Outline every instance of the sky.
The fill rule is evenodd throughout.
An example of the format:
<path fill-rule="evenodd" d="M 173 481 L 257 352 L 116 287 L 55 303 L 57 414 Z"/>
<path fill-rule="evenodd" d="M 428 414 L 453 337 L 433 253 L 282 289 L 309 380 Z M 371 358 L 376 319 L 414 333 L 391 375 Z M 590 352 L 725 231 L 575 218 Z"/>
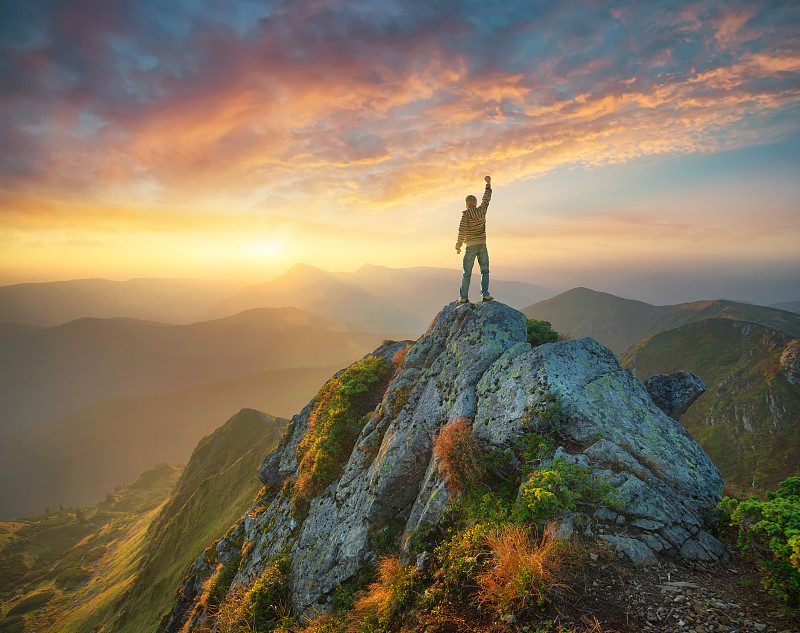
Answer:
<path fill-rule="evenodd" d="M 486 222 L 492 274 L 559 289 L 581 285 L 658 303 L 718 297 L 765 302 L 800 300 L 800 2 L 663 1 L 281 0 L 252 2 L 180 0 L 4 0 L 0 21 L 0 284 L 100 276 L 116 280 L 147 276 L 239 279 L 250 282 L 270 280 L 300 261 L 329 270 L 354 270 L 363 265 L 460 267 L 454 246 L 464 195 L 482 193 L 483 175 L 493 175 L 494 195 Z"/>

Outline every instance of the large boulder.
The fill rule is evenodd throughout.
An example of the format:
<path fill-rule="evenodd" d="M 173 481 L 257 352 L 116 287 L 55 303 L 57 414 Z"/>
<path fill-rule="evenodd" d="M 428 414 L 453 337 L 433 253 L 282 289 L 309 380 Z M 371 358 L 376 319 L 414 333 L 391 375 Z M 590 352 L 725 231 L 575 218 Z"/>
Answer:
<path fill-rule="evenodd" d="M 432 447 L 435 436 L 446 423 L 463 417 L 473 422 L 473 430 L 486 447 L 510 452 L 523 434 L 547 422 L 530 415 L 539 403 L 559 399 L 564 419 L 554 457 L 584 466 L 619 491 L 619 508 L 601 508 L 575 522 L 641 563 L 661 553 L 702 561 L 723 558 L 726 550 L 704 530 L 724 486 L 719 471 L 680 425 L 657 407 L 641 382 L 621 367 L 614 353 L 590 337 L 532 347 L 527 343 L 525 315 L 497 301 L 477 304 L 447 304 L 397 368 L 382 399 L 363 428 L 339 478 L 309 502 L 307 510 L 300 514 L 290 495 L 282 491 L 282 483 L 298 475 L 296 449 L 309 428 L 314 400 L 292 421 L 278 447 L 263 462 L 260 473 L 266 494 L 233 532 L 247 545 L 233 587 L 251 583 L 281 550 L 291 552 L 291 600 L 295 611 L 322 607 L 334 589 L 374 557 L 376 535 L 389 527 L 409 534 L 423 524 L 435 524 L 443 517 L 450 494 L 440 473 Z M 373 353 L 390 360 L 406 343 L 387 343 Z M 217 544 L 218 552 L 231 549 L 224 539 Z"/>
<path fill-rule="evenodd" d="M 670 417 L 677 421 L 700 396 L 706 391 L 706 387 L 701 378 L 694 374 L 684 370 L 668 374 L 657 374 L 644 380 L 645 387 L 656 405 Z"/>

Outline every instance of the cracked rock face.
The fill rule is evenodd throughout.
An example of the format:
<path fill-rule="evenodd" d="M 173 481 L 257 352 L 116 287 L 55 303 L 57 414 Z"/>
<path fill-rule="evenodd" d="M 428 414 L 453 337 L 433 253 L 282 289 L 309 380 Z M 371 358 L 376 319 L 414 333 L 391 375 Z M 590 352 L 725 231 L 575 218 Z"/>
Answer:
<path fill-rule="evenodd" d="M 474 432 L 486 446 L 509 451 L 531 424 L 530 410 L 547 397 L 558 396 L 569 421 L 558 430 L 565 443 L 553 455 L 593 469 L 595 475 L 620 491 L 621 507 L 612 511 L 604 507 L 576 522 L 588 533 L 603 535 L 610 544 L 640 563 L 662 554 L 708 561 L 726 556 L 724 548 L 704 530 L 709 513 L 716 507 L 723 485 L 719 471 L 680 425 L 656 406 L 643 384 L 624 368 L 610 350 L 589 337 L 532 347 L 527 343 L 525 315 L 497 301 L 478 304 L 449 304 L 435 317 L 425 335 L 413 346 L 392 378 L 383 399 L 364 426 L 340 478 L 311 501 L 306 517 L 296 517 L 291 498 L 281 491 L 282 481 L 297 474 L 296 448 L 305 433 L 314 401 L 293 419 L 278 447 L 264 461 L 258 475 L 271 492 L 230 532 L 245 543 L 242 563 L 232 587 L 251 583 L 282 548 L 291 552 L 291 598 L 295 611 L 322 608 L 331 592 L 373 557 L 374 535 L 389 524 L 410 533 L 421 525 L 438 523 L 445 511 L 449 496 L 432 451 L 433 438 L 446 423 L 461 418 L 472 420 Z M 374 354 L 389 359 L 406 343 L 383 344 Z M 564 534 L 571 533 L 575 516 L 564 518 Z M 216 546 L 219 552 L 231 550 L 224 537 Z"/>
<path fill-rule="evenodd" d="M 652 376 L 644 380 L 645 387 L 656 405 L 670 417 L 677 421 L 700 396 L 706 391 L 706 387 L 700 377 L 687 371 L 679 371 L 671 374 L 660 374 Z"/>

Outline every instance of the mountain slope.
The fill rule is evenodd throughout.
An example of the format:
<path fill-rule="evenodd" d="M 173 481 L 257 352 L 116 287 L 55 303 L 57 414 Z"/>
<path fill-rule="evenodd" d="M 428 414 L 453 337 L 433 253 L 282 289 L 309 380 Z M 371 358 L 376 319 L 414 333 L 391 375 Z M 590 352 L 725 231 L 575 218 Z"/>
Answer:
<path fill-rule="evenodd" d="M 328 381 L 304 410 L 292 419 L 277 448 L 264 459 L 259 472 L 265 493 L 232 531 L 213 548 L 200 554 L 189 568 L 174 608 L 160 629 L 166 633 L 224 627 L 220 613 L 264 631 L 280 621 L 283 630 L 300 631 L 302 621 L 333 609 L 336 621 L 318 619 L 316 629 L 373 631 L 388 630 L 482 631 L 545 630 L 537 624 L 562 612 L 553 608 L 543 617 L 548 583 L 555 582 L 545 550 L 554 533 L 565 539 L 578 532 L 607 556 L 610 548 L 634 563 L 655 567 L 663 554 L 671 561 L 728 561 L 728 551 L 706 530 L 724 484 L 718 470 L 680 425 L 657 408 L 641 383 L 621 366 L 615 354 L 589 337 L 531 347 L 523 314 L 498 301 L 479 304 L 448 304 L 434 319 L 427 333 L 410 348 L 390 341 Z M 642 631 L 644 622 L 623 620 L 624 629 L 586 620 L 596 630 Z M 367 594 L 354 608 L 350 598 L 360 588 Z M 503 574 L 492 575 L 491 567 L 505 558 Z M 375 583 L 365 587 L 376 562 Z M 547 536 L 541 525 L 557 521 Z M 578 584 L 574 598 L 586 594 Z M 513 591 L 515 604 L 503 599 Z"/>
<path fill-rule="evenodd" d="M 120 487 L 99 504 L 77 510 L 61 510 L 49 515 L 0 524 L 0 562 L 3 580 L 0 602 L 0 630 L 11 630 L 7 625 L 31 632 L 87 633 L 91 631 L 153 631 L 174 598 L 171 590 L 179 581 L 195 549 L 205 547 L 221 537 L 252 503 L 260 486 L 254 474 L 265 453 L 273 449 L 287 421 L 245 408 L 198 444 L 184 471 L 165 464 L 142 474 L 132 485 Z"/>
<path fill-rule="evenodd" d="M 522 311 L 530 318 L 549 321 L 557 331 L 575 337 L 592 336 L 619 354 L 643 339 L 658 332 L 679 327 L 688 323 L 708 318 L 725 318 L 753 322 L 800 337 L 800 315 L 776 309 L 724 300 L 702 301 L 666 306 L 654 306 L 643 302 L 621 298 L 610 294 L 585 288 L 576 288 L 528 307 Z"/>
<path fill-rule="evenodd" d="M 88 507 L 61 509 L 48 514 L 0 524 L 0 631 L 20 631 L 80 633 L 91 631 L 104 617 L 130 584 L 138 571 L 147 541 L 147 528 L 158 514 L 159 508 L 169 496 L 180 474 L 180 468 L 163 464 L 143 473 L 133 484 L 120 487 L 100 503 Z"/>
<path fill-rule="evenodd" d="M 621 356 L 622 363 L 642 378 L 684 369 L 700 375 L 708 389 L 680 420 L 718 466 L 728 482 L 741 486 L 771 489 L 788 476 L 800 474 L 800 381 L 792 372 L 791 363 L 799 360 L 797 339 L 763 326 L 726 319 L 706 319 L 654 335 L 642 341 Z"/>
<path fill-rule="evenodd" d="M 55 421 L 32 429 L 6 434 L 0 448 L 0 520 L 37 513 L 47 506 L 87 504 L 103 495 L 120 482 L 129 480 L 158 462 L 186 462 L 200 437 L 213 431 L 221 421 L 243 406 L 264 410 L 272 408 L 281 417 L 291 417 L 315 394 L 319 386 L 343 364 L 322 368 L 303 368 L 274 370 L 229 380 L 137 398 L 116 398 L 93 403 Z"/>
<path fill-rule="evenodd" d="M 178 326 L 124 319 L 82 319 L 58 326 L 19 333 L 0 342 L 0 428 L 9 429 L 50 421 L 97 400 L 123 396 L 140 396 L 287 367 L 325 366 L 349 361 L 375 346 L 384 337 L 378 334 L 341 331 L 345 326 L 339 322 L 292 308 L 252 310 L 219 320 Z"/>
<path fill-rule="evenodd" d="M 125 317 L 174 323 L 185 323 L 197 320 L 213 305 L 236 290 L 236 284 L 213 281 L 181 279 L 134 279 L 127 281 L 114 281 L 103 279 L 82 279 L 78 280 L 17 284 L 0 287 L 0 322 L 16 322 L 42 326 L 53 326 L 84 317 L 106 318 Z"/>
<path fill-rule="evenodd" d="M 199 442 L 171 497 L 149 529 L 139 571 L 129 590 L 115 608 L 116 616 L 107 618 L 98 631 L 120 633 L 138 633 L 142 631 L 155 631 L 163 614 L 169 611 L 175 598 L 173 590 L 184 574 L 196 550 L 208 547 L 221 538 L 252 504 L 261 486 L 255 474 L 264 456 L 276 446 L 287 421 L 267 416 L 257 411 L 245 409 L 234 416 L 215 432 Z"/>

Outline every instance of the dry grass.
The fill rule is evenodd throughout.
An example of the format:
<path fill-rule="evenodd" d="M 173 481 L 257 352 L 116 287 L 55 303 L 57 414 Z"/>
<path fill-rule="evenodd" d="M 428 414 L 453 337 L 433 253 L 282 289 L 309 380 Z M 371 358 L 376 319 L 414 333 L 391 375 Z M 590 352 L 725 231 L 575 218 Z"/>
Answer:
<path fill-rule="evenodd" d="M 246 605 L 245 598 L 248 588 L 241 586 L 230 592 L 226 598 L 219 606 L 215 614 L 214 621 L 214 630 L 220 633 L 240 633 L 255 632 L 255 627 L 251 624 L 252 620 L 252 614 Z"/>
<path fill-rule="evenodd" d="M 481 589 L 479 600 L 494 606 L 501 612 L 518 610 L 529 606 L 531 599 L 538 604 L 543 604 L 547 590 L 558 585 L 555 579 L 561 560 L 558 550 L 559 542 L 551 536 L 552 525 L 548 528 L 538 540 L 534 539 L 527 530 L 517 524 L 507 524 L 498 532 L 486 538 L 486 543 L 493 552 L 493 559 L 490 569 L 482 573 L 478 578 Z"/>
<path fill-rule="evenodd" d="M 385 629 L 405 606 L 411 596 L 413 586 L 418 572 L 415 567 L 403 565 L 397 556 L 382 559 L 377 566 L 378 580 L 368 586 L 367 590 L 355 603 L 352 610 L 347 614 L 348 622 L 347 633 L 373 633 L 379 630 Z"/>
<path fill-rule="evenodd" d="M 416 343 L 410 343 L 396 352 L 395 353 L 392 358 L 392 364 L 395 369 L 401 367 L 407 354 L 414 345 Z"/>
<path fill-rule="evenodd" d="M 460 418 L 445 425 L 440 431 L 434 440 L 433 447 L 433 453 L 439 461 L 439 469 L 447 481 L 448 487 L 452 493 L 459 493 L 469 488 L 479 485 L 483 479 L 483 465 L 481 459 L 480 449 L 472 430 L 472 423 L 466 418 Z"/>

